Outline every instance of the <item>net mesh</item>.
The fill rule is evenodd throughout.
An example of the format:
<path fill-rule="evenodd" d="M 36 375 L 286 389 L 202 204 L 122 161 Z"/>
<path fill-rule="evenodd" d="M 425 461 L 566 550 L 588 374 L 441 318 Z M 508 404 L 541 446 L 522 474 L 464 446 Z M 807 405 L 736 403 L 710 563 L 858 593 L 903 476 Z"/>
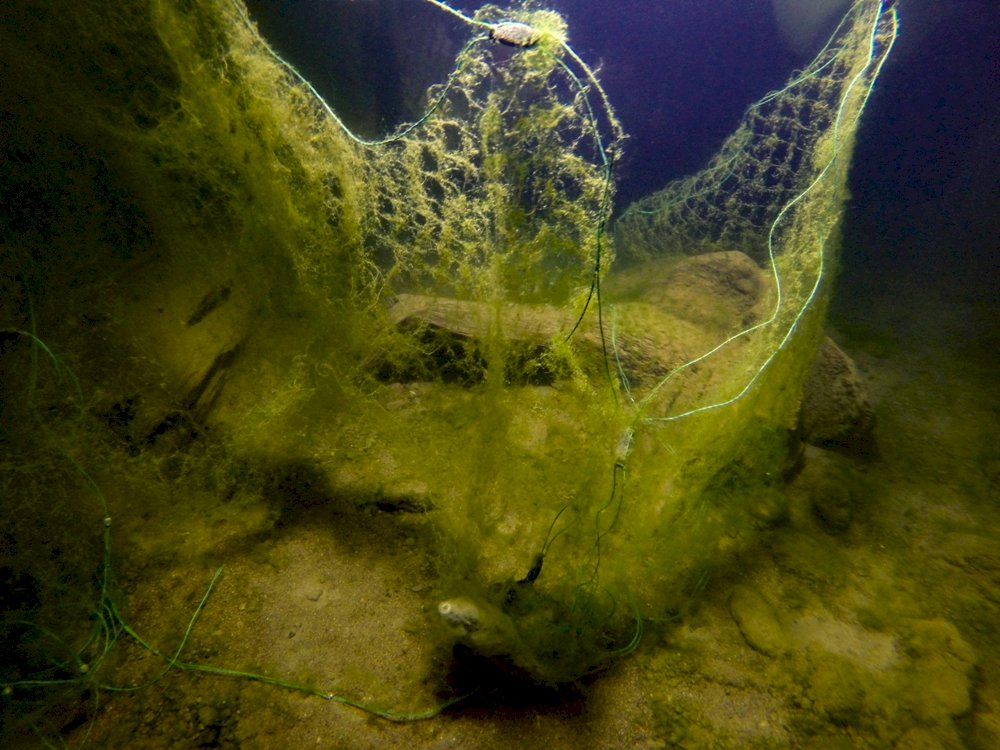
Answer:
<path fill-rule="evenodd" d="M 566 65 L 553 41 L 527 50 L 511 50 L 480 34 L 467 44 L 456 61 L 456 70 L 446 83 L 427 92 L 434 110 L 415 128 L 368 154 L 364 184 L 371 193 L 365 197 L 372 209 L 365 235 L 392 288 L 469 299 L 565 304 L 589 289 L 597 252 L 595 227 L 607 216 L 607 166 L 604 152 L 619 136 L 612 131 L 607 146 L 590 101 L 591 92 Z M 516 14 L 555 39 L 565 37 L 564 24 L 552 13 Z M 488 6 L 475 16 L 482 23 L 498 23 L 510 15 Z"/>
<path fill-rule="evenodd" d="M 878 3 L 854 3 L 816 58 L 805 70 L 795 73 L 783 89 L 771 93 L 750 107 L 736 131 L 728 138 L 706 168 L 630 205 L 616 223 L 615 235 L 619 248 L 632 260 L 645 261 L 733 250 L 750 257 L 769 272 L 770 303 L 765 312 L 750 320 L 698 356 L 678 366 L 666 380 L 737 346 L 749 345 L 748 377 L 729 397 L 659 414 L 658 418 L 673 419 L 731 403 L 754 384 L 777 353 L 790 341 L 813 303 L 822 300 L 824 281 L 835 265 L 839 240 L 837 232 L 856 127 L 876 78 L 896 36 L 896 15 Z"/>
<path fill-rule="evenodd" d="M 777 220 L 809 186 L 835 168 L 838 156 L 846 169 L 853 133 L 874 79 L 895 36 L 894 19 L 876 4 L 855 3 L 816 58 L 802 72 L 796 72 L 782 89 L 769 94 L 749 108 L 742 122 L 704 169 L 632 204 L 617 222 L 617 235 L 630 254 L 639 257 L 669 253 L 692 254 L 725 246 L 745 253 L 765 263 L 772 229 L 790 225 L 788 218 L 775 227 Z"/>
<path fill-rule="evenodd" d="M 854 130 L 895 32 L 895 14 L 868 0 L 857 2 L 814 64 L 755 106 L 706 169 L 628 208 L 615 223 L 613 254 L 607 231 L 621 130 L 596 77 L 570 47 L 562 18 L 531 3 L 506 11 L 490 5 L 463 19 L 466 37 L 449 77 L 426 93 L 423 117 L 376 141 L 357 137 L 261 36 L 239 2 L 19 2 L 0 14 L 3 175 L 2 274 L 3 575 L 10 585 L 2 632 L 8 652 L 22 654 L 3 669 L 5 708 L 36 727 L 54 692 L 111 690 L 124 640 L 166 660 L 166 667 L 245 677 L 331 697 L 301 684 L 242 670 L 259 663 L 282 675 L 298 657 L 273 639 L 253 652 L 253 633 L 222 638 L 210 652 L 225 668 L 180 658 L 208 594 L 190 617 L 162 614 L 146 623 L 159 635 L 184 633 L 177 651 L 159 651 L 122 618 L 122 602 L 161 592 L 165 567 L 190 578 L 209 564 L 232 563 L 235 588 L 256 586 L 240 546 L 219 546 L 217 530 L 258 523 L 248 538 L 271 538 L 291 505 L 307 516 L 320 505 L 406 516 L 430 579 L 399 594 L 446 627 L 421 629 L 422 641 L 463 644 L 518 672 L 550 684 L 572 680 L 635 648 L 645 620 L 674 616 L 733 550 L 752 542 L 760 497 L 780 502 L 780 467 L 791 449 L 800 391 L 821 323 Z M 198 526 L 203 544 L 159 541 L 186 513 L 214 520 Z M 32 518 L 42 518 L 60 553 L 39 552 Z M 384 549 L 370 538 L 365 565 L 378 569 Z M 427 680 L 380 678 L 419 694 Z M 129 570 L 127 597 L 113 585 L 111 570 Z M 497 40 L 520 29 L 532 41 L 518 47 Z"/>

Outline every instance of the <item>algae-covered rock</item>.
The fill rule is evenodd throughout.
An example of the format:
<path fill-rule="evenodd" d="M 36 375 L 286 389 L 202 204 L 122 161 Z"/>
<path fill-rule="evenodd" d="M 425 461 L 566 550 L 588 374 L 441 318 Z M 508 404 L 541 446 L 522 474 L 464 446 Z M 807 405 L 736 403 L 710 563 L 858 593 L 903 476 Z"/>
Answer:
<path fill-rule="evenodd" d="M 732 592 L 729 603 L 729 610 L 748 645 L 755 650 L 769 656 L 775 657 L 785 653 L 790 649 L 789 635 L 774 606 L 757 590 L 747 586 L 737 586 Z"/>
<path fill-rule="evenodd" d="M 791 503 L 793 523 L 799 527 L 810 528 L 817 524 L 826 532 L 834 535 L 846 532 L 851 526 L 859 509 L 863 509 L 867 490 L 863 473 L 855 459 L 833 451 L 823 450 L 813 446 L 806 446 L 802 454 L 801 469 L 789 485 L 793 499 Z"/>
<path fill-rule="evenodd" d="M 850 459 L 828 452 L 816 451 L 813 455 L 819 464 L 819 470 L 814 476 L 809 491 L 813 513 L 825 531 L 831 534 L 841 534 L 849 529 L 854 517 L 857 479 Z M 818 453 L 826 453 L 825 457 L 816 457 Z"/>
<path fill-rule="evenodd" d="M 829 337 L 825 337 L 818 350 L 804 386 L 800 417 L 804 441 L 817 446 L 842 449 L 862 453 L 870 451 L 875 417 L 864 386 L 855 364 Z"/>
<path fill-rule="evenodd" d="M 825 654 L 814 661 L 814 668 L 809 678 L 809 693 L 814 702 L 815 709 L 824 715 L 833 723 L 839 725 L 847 725 L 856 723 L 864 705 L 865 691 L 862 677 L 857 666 L 848 660 L 831 654 Z"/>
<path fill-rule="evenodd" d="M 967 713 L 972 709 L 971 680 L 976 660 L 975 652 L 952 623 L 939 619 L 918 621 L 912 625 L 904 641 L 905 652 L 913 659 L 913 667 L 902 674 L 900 679 L 908 705 L 918 719 L 928 723 L 939 723 Z"/>
<path fill-rule="evenodd" d="M 838 534 L 847 531 L 852 521 L 854 504 L 849 488 L 842 485 L 829 484 L 814 496 L 813 503 L 814 512 L 826 531 L 832 534 Z"/>
<path fill-rule="evenodd" d="M 645 299 L 657 307 L 674 313 L 700 328 L 731 330 L 745 325 L 765 312 L 765 306 L 769 299 L 769 276 L 746 254 L 736 251 L 717 251 L 673 261 L 669 274 L 660 273 L 661 262 L 648 262 L 625 270 L 619 279 L 610 281 L 610 292 L 615 297 L 620 289 L 630 297 Z"/>
<path fill-rule="evenodd" d="M 913 728 L 906 732 L 900 740 L 894 745 L 894 750 L 963 750 L 966 746 L 950 725 L 945 729 L 933 729 L 922 727 Z"/>

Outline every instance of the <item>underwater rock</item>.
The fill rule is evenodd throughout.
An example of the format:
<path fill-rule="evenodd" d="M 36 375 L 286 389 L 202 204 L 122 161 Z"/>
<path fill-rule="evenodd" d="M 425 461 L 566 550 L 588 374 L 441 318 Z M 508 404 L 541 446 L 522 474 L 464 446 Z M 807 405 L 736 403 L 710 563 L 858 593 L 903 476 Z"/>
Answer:
<path fill-rule="evenodd" d="M 976 659 L 975 651 L 962 637 L 955 625 L 942 619 L 918 621 L 911 626 L 904 642 L 905 651 L 913 660 L 913 667 L 902 678 L 902 682 L 910 686 L 904 693 L 915 716 L 925 723 L 941 723 L 969 712 L 972 708 L 971 681 Z"/>
<path fill-rule="evenodd" d="M 731 595 L 729 605 L 730 613 L 747 643 L 753 649 L 766 655 L 774 657 L 786 653 L 789 649 L 789 636 L 774 606 L 757 590 L 747 586 L 736 586 Z"/>
<path fill-rule="evenodd" d="M 855 364 L 829 337 L 825 337 L 818 349 L 804 387 L 800 415 L 800 423 L 804 441 L 820 447 L 842 449 L 849 452 L 865 454 L 872 450 L 872 430 L 874 426 L 874 413 Z"/>
<path fill-rule="evenodd" d="M 552 342 L 561 340 L 573 324 L 573 314 L 554 306 L 507 303 L 499 307 L 482 302 L 400 293 L 388 311 L 389 321 L 400 330 L 409 332 L 419 344 L 422 360 L 400 364 L 377 358 L 368 366 L 383 381 L 409 381 L 427 379 L 434 376 L 469 386 L 482 381 L 486 372 L 486 360 L 462 366 L 483 349 L 497 326 L 504 331 L 515 361 L 529 374 L 528 383 L 545 386 L 555 380 L 557 374 L 546 371 L 546 363 Z M 620 366 L 634 383 L 652 382 L 692 356 L 691 346 L 684 336 L 675 335 L 673 320 L 650 305 L 626 303 L 617 307 L 622 326 L 618 332 L 617 353 Z M 600 328 L 593 320 L 582 322 L 575 335 L 584 358 L 596 363 L 602 361 L 604 345 Z M 523 366 L 532 360 L 538 363 L 534 369 Z"/>
<path fill-rule="evenodd" d="M 807 445 L 802 455 L 801 469 L 788 486 L 791 498 L 791 518 L 799 528 L 813 528 L 815 523 L 828 534 L 834 535 L 846 532 L 853 522 L 857 509 L 863 506 L 867 491 L 863 471 L 855 460 L 839 453 Z"/>
<path fill-rule="evenodd" d="M 841 485 L 828 484 L 813 497 L 813 510 L 826 531 L 832 534 L 839 534 L 845 532 L 850 526 L 853 516 L 853 503 L 849 489 Z"/>
<path fill-rule="evenodd" d="M 608 296 L 615 300 L 615 354 L 617 362 L 633 388 L 652 384 L 718 340 L 762 317 L 767 301 L 768 277 L 749 256 L 737 251 L 719 251 L 688 258 L 661 258 L 628 268 L 606 282 Z M 487 365 L 481 354 L 494 331 L 502 329 L 520 370 L 530 373 L 527 383 L 547 386 L 559 377 L 547 368 L 555 361 L 551 347 L 573 329 L 578 312 L 553 305 L 472 301 L 409 293 L 398 293 L 387 310 L 388 323 L 412 336 L 422 360 L 400 362 L 378 355 L 367 366 L 384 382 L 414 382 L 437 376 L 469 386 L 483 381 Z M 607 341 L 598 322 L 587 318 L 576 327 L 575 337 L 582 359 L 600 369 Z M 535 361 L 536 367 L 523 366 Z"/>
<path fill-rule="evenodd" d="M 764 311 L 761 305 L 767 301 L 768 276 L 747 254 L 737 251 L 716 251 L 677 260 L 665 259 L 648 262 L 620 271 L 607 284 L 613 298 L 619 288 L 628 295 L 675 315 L 703 329 L 715 331 L 730 331 L 734 325 L 747 326 Z"/>
<path fill-rule="evenodd" d="M 833 534 L 840 534 L 846 532 L 852 523 L 855 503 L 852 486 L 855 479 L 849 467 L 844 465 L 848 460 L 841 459 L 824 461 L 822 473 L 817 477 L 810 492 L 812 511 L 826 532 Z"/>
<path fill-rule="evenodd" d="M 842 726 L 855 723 L 863 708 L 865 699 L 865 692 L 859 669 L 848 660 L 831 654 L 826 654 L 821 657 L 814 657 L 815 661 L 814 667 L 809 679 L 809 693 L 814 703 L 814 708 L 827 717 L 832 723 Z"/>
<path fill-rule="evenodd" d="M 924 727 L 917 727 L 909 730 L 896 744 L 893 750 L 955 750 L 966 747 L 958 737 L 954 736 L 954 729 L 943 738 L 939 738 L 940 730 L 936 732 Z"/>

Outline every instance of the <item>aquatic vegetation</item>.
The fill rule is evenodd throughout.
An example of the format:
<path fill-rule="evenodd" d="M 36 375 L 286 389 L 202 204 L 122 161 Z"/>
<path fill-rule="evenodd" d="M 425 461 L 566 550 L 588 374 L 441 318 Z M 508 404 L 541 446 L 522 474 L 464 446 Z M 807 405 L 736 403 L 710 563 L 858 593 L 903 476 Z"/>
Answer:
<path fill-rule="evenodd" d="M 128 623 L 112 577 L 111 531 L 175 504 L 174 491 L 270 505 L 272 531 L 294 511 L 328 505 L 418 517 L 413 535 L 433 572 L 427 635 L 447 647 L 457 639 L 520 674 L 554 686 L 591 674 L 638 647 L 646 621 L 671 619 L 704 585 L 711 566 L 752 541 L 759 519 L 748 497 L 772 491 L 792 450 L 802 384 L 818 341 L 855 126 L 895 35 L 895 16 L 876 2 L 857 2 L 814 64 L 756 105 L 705 171 L 627 208 L 609 232 L 622 129 L 595 74 L 571 48 L 562 18 L 531 3 L 508 10 L 487 4 L 470 17 L 430 0 L 469 27 L 449 77 L 426 92 L 423 115 L 376 140 L 354 135 L 305 79 L 260 36 L 239 1 L 47 5 L 23 0 L 0 36 L 5 61 L 23 74 L 3 95 L 2 143 L 13 169 L 6 187 L 37 207 L 31 222 L 7 219 L 1 309 L 13 377 L 4 389 L 43 388 L 27 407 L 3 406 L 4 438 L 20 447 L 6 461 L 58 477 L 54 516 L 67 519 L 59 539 L 93 528 L 99 551 L 68 578 L 42 568 L 17 538 L 4 564 L 12 580 L 51 576 L 2 627 L 17 645 L 44 631 L 63 653 L 43 649 L 3 673 L 8 697 L 69 686 L 84 691 L 136 690 L 112 680 L 114 650 L 126 639 L 175 669 L 248 679 L 349 704 L 391 719 L 423 719 L 455 701 L 406 712 L 243 665 L 187 658 L 182 652 L 220 578 L 221 551 L 174 649 L 159 646 Z M 35 479 L 5 496 L 13 536 L 24 533 L 44 494 Z M 80 404 L 68 409 L 66 384 L 43 376 L 37 353 L 60 352 L 79 379 Z M 59 626 L 64 601 L 74 596 L 90 603 Z M 33 693 L 15 708 L 29 715 L 46 701 Z M 137 541 L 124 555 L 148 565 Z M 26 415 L 47 429 L 23 428 Z M 100 588 L 79 582 L 96 574 Z"/>

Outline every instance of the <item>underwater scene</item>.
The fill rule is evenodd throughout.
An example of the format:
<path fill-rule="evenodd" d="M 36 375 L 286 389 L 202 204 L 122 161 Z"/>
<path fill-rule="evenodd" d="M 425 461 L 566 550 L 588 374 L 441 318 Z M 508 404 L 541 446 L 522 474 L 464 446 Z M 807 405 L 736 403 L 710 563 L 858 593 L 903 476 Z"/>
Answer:
<path fill-rule="evenodd" d="M 874 0 L 514 0 L 4 0 L 0 15 L 0 740 L 2 748 L 508 748 L 994 750 L 1000 743 L 1000 33 L 992 1 Z"/>

